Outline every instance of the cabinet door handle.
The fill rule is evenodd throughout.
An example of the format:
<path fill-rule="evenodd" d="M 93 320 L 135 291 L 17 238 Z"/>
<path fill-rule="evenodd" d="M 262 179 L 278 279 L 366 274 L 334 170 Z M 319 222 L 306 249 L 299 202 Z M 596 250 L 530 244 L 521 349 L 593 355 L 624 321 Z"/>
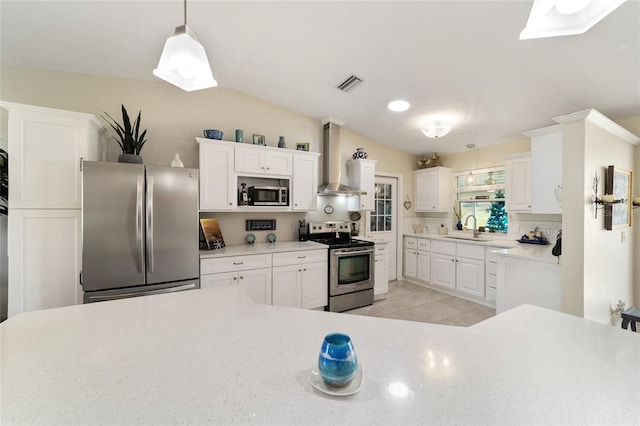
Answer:
<path fill-rule="evenodd" d="M 270 167 L 267 166 L 267 170 L 270 170 Z"/>
<path fill-rule="evenodd" d="M 233 205 L 230 201 L 229 205 L 232 206 Z"/>
<path fill-rule="evenodd" d="M 300 256 L 296 257 L 299 259 L 303 259 L 306 258 L 306 254 L 305 256 Z"/>
<path fill-rule="evenodd" d="M 242 262 L 233 262 L 234 265 L 241 265 L 244 263 Z"/>
<path fill-rule="evenodd" d="M 307 269 L 305 268 L 303 268 L 303 271 L 307 271 Z"/>
<path fill-rule="evenodd" d="M 298 272 L 301 272 L 301 269 L 298 269 Z"/>
<path fill-rule="evenodd" d="M 243 279 L 243 276 L 240 276 L 240 279 Z"/>
<path fill-rule="evenodd" d="M 237 277 L 233 277 L 234 282 L 236 279 L 237 281 Z"/>

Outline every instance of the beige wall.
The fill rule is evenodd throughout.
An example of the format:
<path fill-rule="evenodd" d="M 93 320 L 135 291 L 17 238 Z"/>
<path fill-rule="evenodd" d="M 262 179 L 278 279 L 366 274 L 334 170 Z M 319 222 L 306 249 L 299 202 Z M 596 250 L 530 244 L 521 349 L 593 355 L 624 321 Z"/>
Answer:
<path fill-rule="evenodd" d="M 141 153 L 146 164 L 169 165 L 175 153 L 179 153 L 186 167 L 198 168 L 198 150 L 194 137 L 202 135 L 202 129 L 215 128 L 224 130 L 224 140 L 234 140 L 234 129 L 243 129 L 245 143 L 250 142 L 252 133 L 265 134 L 268 145 L 276 147 L 279 135 L 285 136 L 288 147 L 293 148 L 296 142 L 310 142 L 310 151 L 321 152 L 322 123 L 315 119 L 266 102 L 262 100 L 231 89 L 219 88 L 188 93 L 162 81 L 146 81 L 2 67 L 0 85 L 1 100 L 99 115 L 106 111 L 115 118 L 120 118 L 120 104 L 124 104 L 131 116 L 142 109 L 142 128 L 148 129 L 148 141 Z M 316 221 L 337 220 L 348 220 L 345 197 L 319 197 L 319 210 L 308 214 L 296 213 L 263 214 L 255 213 L 241 215 L 230 213 L 205 214 L 219 219 L 226 244 L 242 244 L 248 232 L 245 229 L 245 219 L 277 219 L 276 235 L 279 241 L 290 241 L 296 239 L 295 224 L 306 216 Z M 360 136 L 345 129 L 342 133 L 342 152 L 345 159 L 350 157 L 357 147 L 364 147 L 370 158 L 378 160 L 377 169 L 405 175 L 415 163 L 415 157 L 394 148 Z M 115 161 L 119 152 L 114 142 L 109 144 L 108 161 Z M 322 210 L 328 203 L 335 207 L 335 213 L 329 216 Z M 255 232 L 258 241 L 266 241 L 267 232 Z M 411 179 L 405 179 L 405 183 L 412 185 Z M 346 173 L 342 179 L 346 184 Z M 412 186 L 408 190 L 413 193 Z"/>

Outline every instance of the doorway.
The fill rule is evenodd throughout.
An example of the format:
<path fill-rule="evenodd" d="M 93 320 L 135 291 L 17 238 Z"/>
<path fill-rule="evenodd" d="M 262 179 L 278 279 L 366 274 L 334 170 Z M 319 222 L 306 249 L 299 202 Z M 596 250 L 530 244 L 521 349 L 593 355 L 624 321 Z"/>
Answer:
<path fill-rule="evenodd" d="M 400 221 L 398 215 L 398 204 L 401 199 L 398 189 L 399 185 L 399 180 L 397 176 L 380 175 L 376 175 L 375 179 L 374 210 L 369 212 L 366 216 L 366 225 L 369 235 L 373 238 L 384 240 L 387 243 L 389 256 L 388 263 L 388 281 L 397 280 L 397 269 L 398 261 L 397 252 Z"/>

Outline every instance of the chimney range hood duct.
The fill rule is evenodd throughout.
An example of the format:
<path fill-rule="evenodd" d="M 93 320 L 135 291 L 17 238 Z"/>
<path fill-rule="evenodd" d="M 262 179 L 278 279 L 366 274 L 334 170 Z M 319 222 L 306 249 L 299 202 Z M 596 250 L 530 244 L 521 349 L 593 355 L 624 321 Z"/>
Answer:
<path fill-rule="evenodd" d="M 323 137 L 323 185 L 318 188 L 318 195 L 366 195 L 366 193 L 360 190 L 340 183 L 341 171 L 341 155 L 340 126 L 331 122 L 324 124 Z"/>

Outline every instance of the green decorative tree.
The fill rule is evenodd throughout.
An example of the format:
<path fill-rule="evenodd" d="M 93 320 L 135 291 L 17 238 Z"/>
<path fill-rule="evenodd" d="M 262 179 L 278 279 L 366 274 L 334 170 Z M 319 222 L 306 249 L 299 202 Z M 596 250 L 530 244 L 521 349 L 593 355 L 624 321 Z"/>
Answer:
<path fill-rule="evenodd" d="M 495 232 L 499 231 L 507 234 L 508 228 L 508 216 L 506 211 L 504 202 L 492 202 L 490 208 L 490 216 L 487 222 L 486 227 L 490 230 Z M 505 196 L 504 192 L 498 190 L 495 194 L 495 198 L 504 198 Z"/>

